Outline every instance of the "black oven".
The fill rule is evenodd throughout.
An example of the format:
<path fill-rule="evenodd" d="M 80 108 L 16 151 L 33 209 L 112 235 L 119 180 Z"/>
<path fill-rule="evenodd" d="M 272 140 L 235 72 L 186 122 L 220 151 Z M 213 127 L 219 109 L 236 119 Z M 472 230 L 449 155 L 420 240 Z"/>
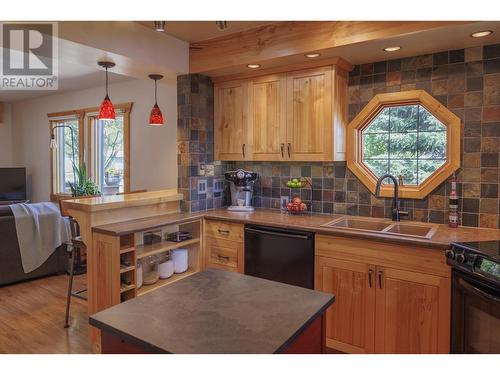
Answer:
<path fill-rule="evenodd" d="M 479 248 L 473 249 L 467 244 L 454 244 L 451 250 L 447 251 L 448 263 L 453 266 L 452 276 L 451 353 L 484 354 L 500 354 L 500 262 L 494 257 L 489 257 L 487 252 L 483 254 L 479 252 Z"/>

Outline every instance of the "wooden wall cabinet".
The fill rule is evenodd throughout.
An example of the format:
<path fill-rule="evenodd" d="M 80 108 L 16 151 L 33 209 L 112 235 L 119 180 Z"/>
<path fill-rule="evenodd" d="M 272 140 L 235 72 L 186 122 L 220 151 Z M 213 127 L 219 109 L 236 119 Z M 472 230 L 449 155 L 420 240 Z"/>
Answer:
<path fill-rule="evenodd" d="M 215 158 L 219 160 L 279 161 L 324 161 L 345 160 L 345 129 L 347 122 L 347 72 L 334 65 L 251 78 L 246 80 L 230 81 L 215 84 Z"/>
<path fill-rule="evenodd" d="M 336 301 L 327 312 L 327 346 L 336 350 L 349 353 L 449 353 L 451 282 L 449 267 L 445 264 L 443 251 L 439 249 L 430 249 L 415 247 L 405 247 L 373 241 L 364 241 L 316 235 L 316 272 L 315 289 L 336 294 Z"/>
<path fill-rule="evenodd" d="M 255 78 L 249 81 L 249 126 L 251 134 L 252 154 L 252 160 L 261 161 L 277 161 L 284 160 L 286 156 L 285 150 L 287 129 L 286 128 L 286 76 L 283 74 Z"/>
<path fill-rule="evenodd" d="M 248 81 L 233 81 L 223 83 L 215 86 L 214 101 L 215 141 L 215 154 L 217 159 L 222 160 L 232 160 L 237 161 L 242 160 L 246 160 L 250 157 L 248 119 Z"/>

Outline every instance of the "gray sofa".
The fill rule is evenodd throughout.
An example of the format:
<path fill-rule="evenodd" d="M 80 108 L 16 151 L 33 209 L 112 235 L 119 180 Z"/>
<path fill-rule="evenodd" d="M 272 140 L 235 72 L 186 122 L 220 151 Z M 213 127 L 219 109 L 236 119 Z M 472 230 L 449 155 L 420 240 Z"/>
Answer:
<path fill-rule="evenodd" d="M 0 206 L 0 286 L 47 275 L 65 272 L 67 265 L 67 255 L 65 245 L 60 246 L 47 260 L 44 264 L 37 269 L 25 275 L 22 265 L 18 243 L 15 224 L 15 219 L 9 206 Z"/>

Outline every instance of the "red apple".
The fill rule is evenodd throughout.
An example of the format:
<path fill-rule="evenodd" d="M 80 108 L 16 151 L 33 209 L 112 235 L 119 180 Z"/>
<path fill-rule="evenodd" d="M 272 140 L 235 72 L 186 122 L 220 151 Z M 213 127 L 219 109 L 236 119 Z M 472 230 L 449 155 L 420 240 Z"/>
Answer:
<path fill-rule="evenodd" d="M 302 203 L 301 198 L 299 197 L 294 197 L 292 200 L 293 203 L 299 205 Z"/>

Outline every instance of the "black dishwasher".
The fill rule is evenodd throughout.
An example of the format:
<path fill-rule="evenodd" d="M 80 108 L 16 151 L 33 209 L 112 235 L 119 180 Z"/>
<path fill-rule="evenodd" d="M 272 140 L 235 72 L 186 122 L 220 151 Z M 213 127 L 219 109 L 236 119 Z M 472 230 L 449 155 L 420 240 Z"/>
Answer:
<path fill-rule="evenodd" d="M 308 232 L 282 229 L 273 227 L 249 225 L 245 225 L 245 274 L 310 289 L 314 289 L 314 233 Z"/>

